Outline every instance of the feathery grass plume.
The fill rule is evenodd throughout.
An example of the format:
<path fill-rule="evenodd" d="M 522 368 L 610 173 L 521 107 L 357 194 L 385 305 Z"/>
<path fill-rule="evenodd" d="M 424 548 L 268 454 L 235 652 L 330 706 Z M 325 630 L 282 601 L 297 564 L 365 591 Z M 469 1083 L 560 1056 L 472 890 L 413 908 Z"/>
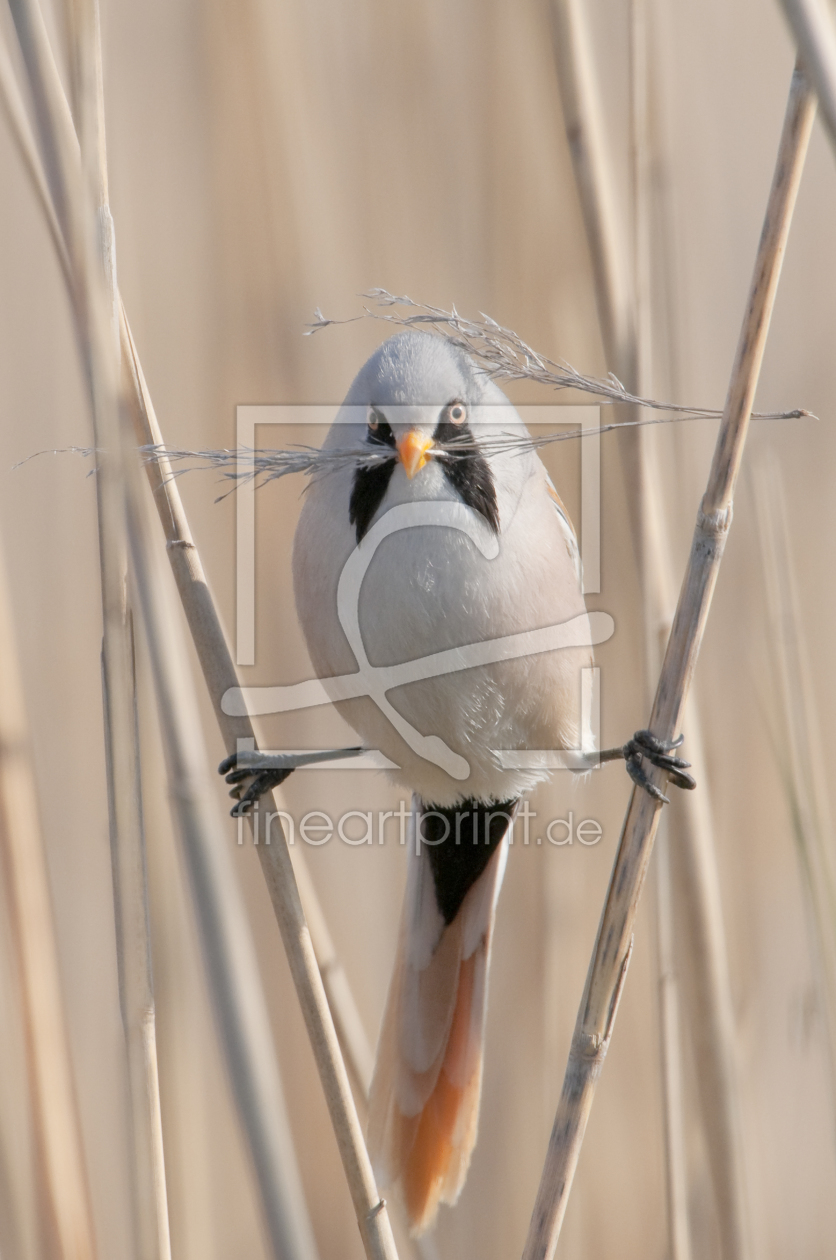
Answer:
<path fill-rule="evenodd" d="M 429 326 L 454 346 L 468 354 L 495 380 L 532 380 L 553 388 L 574 390 L 593 396 L 603 405 L 629 405 L 678 414 L 687 418 L 722 418 L 722 410 L 662 402 L 637 396 L 629 391 L 612 372 L 603 379 L 585 375 L 566 362 L 553 360 L 535 351 L 515 332 L 502 326 L 482 312 L 477 320 L 465 319 L 453 307 L 450 311 L 415 301 L 407 296 L 394 296 L 386 290 L 374 288 L 362 295 L 375 301 L 379 308 L 405 307 L 414 310 L 415 314 L 385 314 L 365 307 L 363 314 L 343 319 L 326 318 L 318 308 L 305 335 L 310 335 L 330 326 L 348 324 L 369 318 L 402 327 Z M 811 416 L 804 408 L 788 411 L 752 414 L 755 419 L 792 419 Z"/>
<path fill-rule="evenodd" d="M 389 447 L 376 449 L 363 442 L 332 448 L 317 448 L 302 444 L 288 448 L 247 448 L 191 449 L 168 446 L 161 442 L 144 442 L 138 449 L 145 466 L 156 465 L 164 470 L 163 483 L 168 483 L 190 471 L 218 471 L 222 479 L 233 484 L 215 500 L 219 503 L 239 486 L 255 482 L 256 489 L 292 474 L 314 477 L 324 476 L 346 466 L 372 467 L 398 458 Z M 521 454 L 561 442 L 595 438 L 613 432 L 717 418 L 717 414 L 681 407 L 681 414 L 620 420 L 600 426 L 531 436 L 500 431 L 494 436 L 480 436 L 478 441 L 463 436 L 436 443 L 426 457 L 444 462 L 465 459 L 475 450 L 488 459 L 505 454 Z M 34 452 L 14 465 L 14 470 L 43 455 L 73 454 L 88 458 L 102 454 L 101 448 L 74 446 Z M 752 420 L 818 419 L 813 413 L 803 408 L 790 411 L 752 415 Z M 667 404 L 647 403 L 652 406 L 667 410 Z M 632 408 L 640 404 L 627 403 Z"/>

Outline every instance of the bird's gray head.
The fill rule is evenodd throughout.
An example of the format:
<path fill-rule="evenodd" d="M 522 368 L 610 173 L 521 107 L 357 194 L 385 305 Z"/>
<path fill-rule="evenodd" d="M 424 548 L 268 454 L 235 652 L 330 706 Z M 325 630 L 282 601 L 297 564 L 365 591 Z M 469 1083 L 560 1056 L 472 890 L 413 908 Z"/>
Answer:
<path fill-rule="evenodd" d="M 495 531 L 499 529 L 499 511 L 494 473 L 479 444 L 497 430 L 498 423 L 504 432 L 525 433 L 517 414 L 502 391 L 466 353 L 442 337 L 411 330 L 391 337 L 377 349 L 356 376 L 326 445 L 345 445 L 347 439 L 362 442 L 377 459 L 354 472 L 350 514 L 359 542 L 380 507 L 395 474 L 415 482 L 415 497 L 425 497 L 431 483 L 441 474 L 462 501 L 482 515 Z M 419 484 L 422 475 L 427 482 L 426 488 Z M 379 459 L 391 450 L 391 459 Z"/>

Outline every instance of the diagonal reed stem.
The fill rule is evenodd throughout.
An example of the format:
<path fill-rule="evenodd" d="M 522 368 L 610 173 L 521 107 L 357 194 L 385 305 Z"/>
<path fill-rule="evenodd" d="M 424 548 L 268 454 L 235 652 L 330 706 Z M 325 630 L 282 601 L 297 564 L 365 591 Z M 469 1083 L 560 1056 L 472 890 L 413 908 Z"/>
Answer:
<path fill-rule="evenodd" d="M 370 1257 L 395 1260 L 396 1252 L 385 1206 L 377 1192 L 323 980 L 331 980 L 331 995 L 341 971 L 337 963 L 321 977 L 286 840 L 276 818 L 272 844 L 256 846 L 301 1005 L 347 1177 L 364 1245 Z M 170 468 L 165 459 L 145 464 L 167 540 L 169 558 L 210 695 L 227 748 L 235 751 L 239 739 L 255 740 L 250 717 L 228 717 L 221 708 L 221 698 L 229 686 L 238 687 L 236 672 Z M 126 366 L 134 377 L 128 400 L 136 434 L 151 434 L 141 441 L 161 441 L 160 431 L 123 308 L 122 313 L 122 340 Z M 363 1037 L 358 1015 L 352 1033 L 358 1041 Z M 368 1055 L 367 1051 L 362 1080 L 369 1081 Z"/>
<path fill-rule="evenodd" d="M 708 792 L 698 767 L 705 765 L 697 707 L 692 699 L 688 720 L 688 755 L 698 768 L 700 792 L 678 794 L 659 840 L 658 917 L 660 976 L 660 1016 L 665 1093 L 670 1248 L 672 1257 L 687 1255 L 687 1211 L 682 1143 L 678 1135 L 682 1120 L 676 1078 L 680 1070 L 672 944 L 666 925 L 675 916 L 682 947 L 688 1013 L 723 1252 L 727 1260 L 743 1260 L 751 1251 L 746 1210 L 742 1127 L 735 1056 L 735 1024 Z M 591 46 L 580 0 L 553 0 L 551 10 L 561 100 L 588 242 L 605 353 L 611 369 L 628 380 L 647 372 L 648 284 L 646 276 L 638 276 L 637 301 L 630 297 L 623 241 L 626 231 L 617 214 Z M 619 434 L 644 608 L 647 680 L 656 677 L 670 628 L 674 588 L 653 444 L 638 430 Z M 645 120 L 645 154 L 635 153 L 637 205 L 637 273 L 648 254 L 647 198 L 639 185 L 648 183 L 649 142 L 648 103 L 640 99 L 635 114 Z M 646 20 L 634 24 L 634 36 L 647 38 Z"/>
<path fill-rule="evenodd" d="M 706 490 L 698 514 L 692 547 L 648 727 L 661 739 L 671 739 L 679 730 L 731 521 L 733 494 L 740 466 L 791 219 L 815 112 L 815 98 L 797 66 L 794 73 L 745 316 Z M 633 789 L 575 1029 L 562 1090 L 524 1252 L 524 1260 L 545 1260 L 554 1254 L 598 1080 L 608 1048 L 631 951 L 634 922 L 652 848 L 660 807 L 645 791 Z M 666 774 L 653 768 L 651 779 L 662 788 Z"/>

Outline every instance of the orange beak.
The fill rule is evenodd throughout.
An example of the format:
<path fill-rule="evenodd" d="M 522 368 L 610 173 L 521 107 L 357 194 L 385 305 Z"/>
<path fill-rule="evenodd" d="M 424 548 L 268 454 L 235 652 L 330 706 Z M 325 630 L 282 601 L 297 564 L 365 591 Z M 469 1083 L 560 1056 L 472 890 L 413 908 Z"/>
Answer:
<path fill-rule="evenodd" d="M 416 429 L 407 432 L 397 443 L 398 454 L 407 476 L 411 480 L 428 462 L 427 453 L 434 445 L 432 438 L 426 436 Z"/>

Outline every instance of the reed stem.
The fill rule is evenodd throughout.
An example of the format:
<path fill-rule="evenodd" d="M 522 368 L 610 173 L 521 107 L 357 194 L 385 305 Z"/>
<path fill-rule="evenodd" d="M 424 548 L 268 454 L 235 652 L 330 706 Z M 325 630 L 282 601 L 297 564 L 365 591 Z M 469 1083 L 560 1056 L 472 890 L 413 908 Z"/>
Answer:
<path fill-rule="evenodd" d="M 734 1016 L 708 792 L 701 769 L 704 765 L 698 712 L 690 701 L 686 752 L 697 768 L 700 791 L 677 799 L 668 819 L 669 836 L 661 835 L 660 845 L 670 845 L 670 862 L 662 853 L 657 884 L 659 945 L 665 945 L 664 920 L 674 916 L 687 967 L 683 978 L 723 1252 L 727 1260 L 741 1260 L 749 1254 L 742 1134 L 736 1066 Z M 633 161 L 636 198 L 635 228 L 636 294 L 633 298 L 623 260 L 625 229 L 616 211 L 591 50 L 580 0 L 553 0 L 555 50 L 563 108 L 590 253 L 599 315 L 607 362 L 622 380 L 649 375 L 649 231 L 651 171 L 661 159 L 651 156 L 653 109 L 644 91 L 634 103 Z M 645 661 L 648 684 L 658 673 L 673 611 L 674 587 L 654 444 L 641 429 L 619 435 L 645 619 Z M 684 1254 L 684 1153 L 673 1146 L 683 1103 L 673 1098 L 673 1082 L 680 1072 L 671 1008 L 678 1006 L 673 955 L 665 948 L 660 949 L 660 1017 L 665 1091 L 670 1254 Z M 649 73 L 649 33 L 646 16 L 633 26 L 634 43 L 643 41 L 644 83 L 655 81 Z"/>
<path fill-rule="evenodd" d="M 649 727 L 660 739 L 671 740 L 679 730 L 731 521 L 733 493 L 741 461 L 791 219 L 815 112 L 815 98 L 796 66 L 750 291 L 719 435 L 706 489 L 698 514 L 692 547 L 657 689 Z M 543 1260 L 554 1255 L 597 1083 L 608 1048 L 632 948 L 633 927 L 661 806 L 643 790 L 633 789 L 577 1021 L 563 1087 L 524 1253 L 524 1260 Z M 649 777 L 663 789 L 666 775 L 653 767 Z"/>
<path fill-rule="evenodd" d="M 780 741 L 775 749 L 788 801 L 807 913 L 812 967 L 826 1052 L 831 1100 L 836 1123 L 836 875 L 833 825 L 821 741 L 790 540 L 790 524 L 780 467 L 775 456 L 759 466 L 754 478 L 756 506 L 767 599 L 767 620 L 774 676 L 778 682 L 780 709 Z"/>
<path fill-rule="evenodd" d="M 822 118 L 832 144 L 836 152 L 836 27 L 834 23 L 832 6 L 825 0 L 780 0 L 797 45 L 800 61 L 817 95 Z"/>
<path fill-rule="evenodd" d="M 316 1253 L 292 1146 L 255 954 L 217 810 L 210 806 L 213 795 L 196 704 L 175 617 L 165 606 L 164 588 L 154 568 L 154 555 L 141 498 L 138 459 L 127 428 L 118 421 L 118 315 L 110 217 L 103 200 L 106 193 L 103 118 L 91 94 L 97 91 L 96 52 L 88 45 L 94 32 L 86 19 L 79 24 L 79 37 L 88 40 L 87 50 L 78 52 L 80 111 L 84 128 L 82 153 L 36 0 L 13 0 L 13 14 L 32 90 L 45 174 L 70 264 L 70 282 L 78 336 L 106 455 L 103 466 L 115 470 L 106 482 L 115 502 L 107 506 L 127 544 L 152 660 L 176 821 L 185 851 L 216 1017 L 238 1109 L 251 1151 L 267 1227 L 276 1260 L 312 1260 Z"/>
<path fill-rule="evenodd" d="M 105 713 L 105 739 L 120 1003 L 126 1042 L 129 1087 L 133 1218 L 137 1256 L 142 1260 L 170 1260 L 171 1253 L 157 1058 L 155 1013 L 142 804 L 132 625 L 127 596 L 127 554 L 122 473 L 117 459 L 98 456 L 96 481 L 103 612 L 102 684 Z M 76 85 L 75 97 L 84 173 L 96 211 L 98 260 L 103 287 L 98 297 L 108 311 L 111 346 L 105 382 L 102 362 L 90 362 L 90 377 L 100 382 L 93 392 L 94 442 L 98 450 L 115 450 L 119 443 L 118 392 L 119 351 L 115 241 L 108 195 L 99 13 L 96 0 L 71 0 L 71 49 Z M 104 398 L 107 414 L 95 403 Z"/>
<path fill-rule="evenodd" d="M 37 799 L 5 567 L 0 554 L 0 839 L 9 919 L 20 988 L 31 1103 L 39 1175 L 57 1260 L 95 1260 L 96 1250 L 94 1226 L 62 994 L 46 859 L 38 815 Z"/>

